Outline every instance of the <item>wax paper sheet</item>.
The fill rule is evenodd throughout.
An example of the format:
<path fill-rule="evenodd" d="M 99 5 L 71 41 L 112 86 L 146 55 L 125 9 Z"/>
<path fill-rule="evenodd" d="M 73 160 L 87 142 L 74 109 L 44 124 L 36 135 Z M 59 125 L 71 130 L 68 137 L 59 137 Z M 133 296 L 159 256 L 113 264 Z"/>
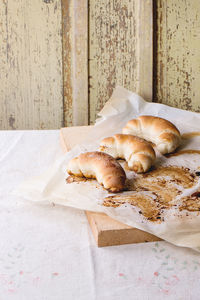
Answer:
<path fill-rule="evenodd" d="M 100 212 L 104 212 L 108 215 L 126 224 L 151 233 L 176 245 L 189 247 L 200 251 L 200 200 L 199 196 L 200 186 L 200 155 L 197 151 L 200 150 L 200 136 L 196 133 L 200 131 L 200 114 L 186 111 L 160 104 L 147 102 L 138 95 L 127 90 L 121 87 L 117 87 L 113 94 L 100 113 L 95 125 L 91 131 L 89 136 L 80 144 L 76 146 L 69 152 L 53 163 L 45 173 L 39 176 L 25 182 L 14 192 L 19 196 L 32 201 L 47 202 L 51 202 L 61 205 L 74 207 L 80 209 Z M 162 117 L 167 119 L 174 123 L 178 128 L 183 136 L 181 147 L 176 151 L 182 151 L 182 155 L 167 157 L 163 156 L 157 152 L 156 168 L 159 170 L 153 177 L 140 177 L 136 174 L 127 170 L 123 161 L 119 161 L 125 169 L 129 183 L 133 183 L 133 188 L 115 195 L 108 192 L 94 180 L 83 181 L 67 183 L 66 180 L 69 175 L 66 172 L 66 167 L 69 160 L 84 151 L 97 151 L 101 139 L 112 135 L 116 133 L 121 133 L 123 128 L 129 120 L 137 117 L 141 115 L 150 115 Z M 158 204 L 160 210 L 158 214 L 155 214 L 155 218 L 150 218 L 145 215 L 145 210 L 135 199 L 136 194 L 146 199 L 155 206 L 155 212 Z M 170 195 L 169 200 L 163 202 L 163 208 L 161 202 Z M 138 182 L 138 186 L 134 189 L 134 182 Z M 145 188 L 141 188 L 143 181 Z M 196 150 L 194 153 L 187 150 Z M 137 188 L 139 185 L 139 192 Z"/>

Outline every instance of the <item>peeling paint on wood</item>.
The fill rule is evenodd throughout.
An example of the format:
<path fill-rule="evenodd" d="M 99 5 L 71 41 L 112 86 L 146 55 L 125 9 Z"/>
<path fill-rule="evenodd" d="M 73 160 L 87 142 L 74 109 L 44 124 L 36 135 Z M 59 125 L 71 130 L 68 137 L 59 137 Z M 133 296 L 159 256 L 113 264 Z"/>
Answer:
<path fill-rule="evenodd" d="M 137 34 L 138 32 L 137 42 L 138 52 L 137 50 L 138 60 L 138 70 L 139 74 L 138 85 L 138 92 L 144 99 L 148 101 L 152 101 L 153 85 L 153 1 L 151 0 L 137 0 L 138 10 L 137 8 L 138 13 L 136 18 L 137 22 Z"/>
<path fill-rule="evenodd" d="M 148 0 L 127 0 L 123 1 L 117 0 L 113 1 L 107 0 L 97 1 L 91 0 L 89 11 L 89 95 L 90 113 L 90 123 L 93 123 L 99 111 L 110 97 L 115 86 L 121 85 L 144 96 L 148 100 L 152 100 L 152 1 Z"/>
<path fill-rule="evenodd" d="M 200 49 L 200 0 L 157 0 L 157 26 L 158 30 L 157 35 L 157 59 L 156 94 L 157 102 L 159 102 L 184 109 L 200 112 L 200 91 L 199 87 L 200 71 L 200 57 L 199 53 Z"/>
<path fill-rule="evenodd" d="M 62 0 L 62 8 L 60 0 L 29 0 L 5 1 L 0 4 L 0 20 L 2 27 L 2 33 L 0 37 L 2 65 L 0 94 L 1 100 L 0 129 L 32 129 L 59 128 L 64 120 L 65 126 L 76 125 L 88 125 L 88 120 L 93 123 L 98 112 L 109 98 L 115 86 L 119 84 L 139 93 L 147 99 L 151 101 L 152 91 L 152 0 L 137 0 L 113 1 L 105 0 L 101 1 L 71 0 Z M 88 83 L 90 88 L 90 93 L 88 99 Z M 88 3 L 91 5 L 88 13 Z M 89 45 L 89 58 L 88 55 L 88 43 Z"/>
<path fill-rule="evenodd" d="M 62 51 L 61 28 L 61 0 L 44 1 L 36 0 L 20 0 L 16 1 L 12 0 L 8 1 L 5 0 L 0 2 L 0 23 L 1 27 L 0 42 L 0 50 L 1 66 L 0 79 L 1 83 L 0 88 L 0 129 L 42 129 L 61 128 L 63 120 L 62 78 Z"/>
<path fill-rule="evenodd" d="M 63 63 L 64 85 L 64 114 L 65 126 L 75 125 L 76 126 L 88 124 L 88 0 L 63 0 L 62 10 L 63 20 Z"/>
<path fill-rule="evenodd" d="M 63 64 L 63 99 L 64 121 L 64 125 L 65 127 L 74 125 L 73 124 L 72 106 L 73 100 L 73 85 L 72 87 L 73 82 L 71 73 L 72 67 L 72 28 L 71 30 L 72 24 L 72 4 L 71 6 L 72 1 L 70 0 L 63 0 L 62 3 L 62 44 L 63 50 L 62 54 Z"/>

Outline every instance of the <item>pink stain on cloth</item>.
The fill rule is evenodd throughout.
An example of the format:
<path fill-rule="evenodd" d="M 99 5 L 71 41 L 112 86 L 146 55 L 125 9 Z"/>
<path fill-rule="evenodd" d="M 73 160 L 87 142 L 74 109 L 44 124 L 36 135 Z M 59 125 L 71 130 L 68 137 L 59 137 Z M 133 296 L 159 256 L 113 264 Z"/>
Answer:
<path fill-rule="evenodd" d="M 12 289 L 8 289 L 8 292 L 13 293 L 17 290 Z"/>
<path fill-rule="evenodd" d="M 169 290 L 165 289 L 163 289 L 162 292 L 166 295 L 168 295 L 169 294 Z"/>
<path fill-rule="evenodd" d="M 179 280 L 179 278 L 175 275 L 171 276 L 176 279 L 178 282 Z"/>

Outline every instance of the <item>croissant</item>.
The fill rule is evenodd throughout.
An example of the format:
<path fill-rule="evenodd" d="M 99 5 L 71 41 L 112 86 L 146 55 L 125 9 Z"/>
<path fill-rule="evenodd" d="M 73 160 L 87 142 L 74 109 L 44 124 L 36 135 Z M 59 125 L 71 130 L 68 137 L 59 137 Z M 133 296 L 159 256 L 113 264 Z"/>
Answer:
<path fill-rule="evenodd" d="M 164 154 L 173 152 L 180 144 L 181 140 L 181 136 L 179 130 L 175 126 L 175 125 L 168 121 L 162 118 L 151 116 L 141 116 L 136 119 L 130 120 L 123 129 L 122 132 L 125 134 L 130 134 L 138 136 L 143 138 L 154 143 L 160 153 Z"/>
<path fill-rule="evenodd" d="M 138 137 L 130 135 L 122 134 L 116 134 L 112 137 L 106 138 L 101 141 L 99 150 L 109 154 L 116 158 L 121 158 L 126 160 L 130 169 L 136 172 L 140 173 L 148 171 L 151 166 L 155 160 L 155 152 L 153 148 L 150 143 Z"/>
<path fill-rule="evenodd" d="M 89 152 L 83 153 L 76 157 L 71 160 L 70 161 L 67 167 L 67 171 L 70 175 L 74 175 L 80 177 L 93 178 L 97 179 L 98 182 L 104 186 L 104 188 L 112 192 L 118 192 L 123 190 L 125 186 L 126 175 L 123 169 L 119 163 L 111 156 L 105 153 L 96 151 L 94 152 Z"/>

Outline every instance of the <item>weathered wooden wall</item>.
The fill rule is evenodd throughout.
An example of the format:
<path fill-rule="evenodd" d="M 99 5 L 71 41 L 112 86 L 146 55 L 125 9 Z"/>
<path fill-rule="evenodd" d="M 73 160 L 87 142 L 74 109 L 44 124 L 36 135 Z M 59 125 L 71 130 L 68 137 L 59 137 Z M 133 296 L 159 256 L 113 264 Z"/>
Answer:
<path fill-rule="evenodd" d="M 1 26 L 0 37 L 0 83 L 0 129 L 30 129 L 61 128 L 63 121 L 62 75 L 62 72 L 61 8 L 61 7 L 61 0 L 0 0 L 0 22 Z"/>
<path fill-rule="evenodd" d="M 98 1 L 90 0 L 89 13 L 89 106 L 90 122 L 93 123 L 96 118 L 97 114 L 111 95 L 113 90 L 116 85 L 121 85 L 144 96 L 147 100 L 151 100 L 152 96 L 152 0 L 127 0 L 123 1 L 117 0 L 113 1 L 107 0 Z"/>
<path fill-rule="evenodd" d="M 200 112 L 200 28 L 200 0 L 156 0 L 157 34 L 157 50 L 155 54 L 156 71 L 154 74 L 156 78 L 154 90 L 155 101 L 185 109 Z"/>
<path fill-rule="evenodd" d="M 0 59 L 1 63 L 0 80 L 0 129 L 34 129 L 57 128 L 62 126 L 83 125 L 94 122 L 98 112 L 109 98 L 116 85 L 121 85 L 140 94 L 147 100 L 151 100 L 152 96 L 152 3 L 154 3 L 155 22 L 154 33 L 154 101 L 160 102 L 181 108 L 200 112 L 200 91 L 199 87 L 200 73 L 200 0 L 111 0 L 96 1 L 92 0 L 1 0 L 0 5 L 0 22 L 1 26 L 0 41 Z"/>

